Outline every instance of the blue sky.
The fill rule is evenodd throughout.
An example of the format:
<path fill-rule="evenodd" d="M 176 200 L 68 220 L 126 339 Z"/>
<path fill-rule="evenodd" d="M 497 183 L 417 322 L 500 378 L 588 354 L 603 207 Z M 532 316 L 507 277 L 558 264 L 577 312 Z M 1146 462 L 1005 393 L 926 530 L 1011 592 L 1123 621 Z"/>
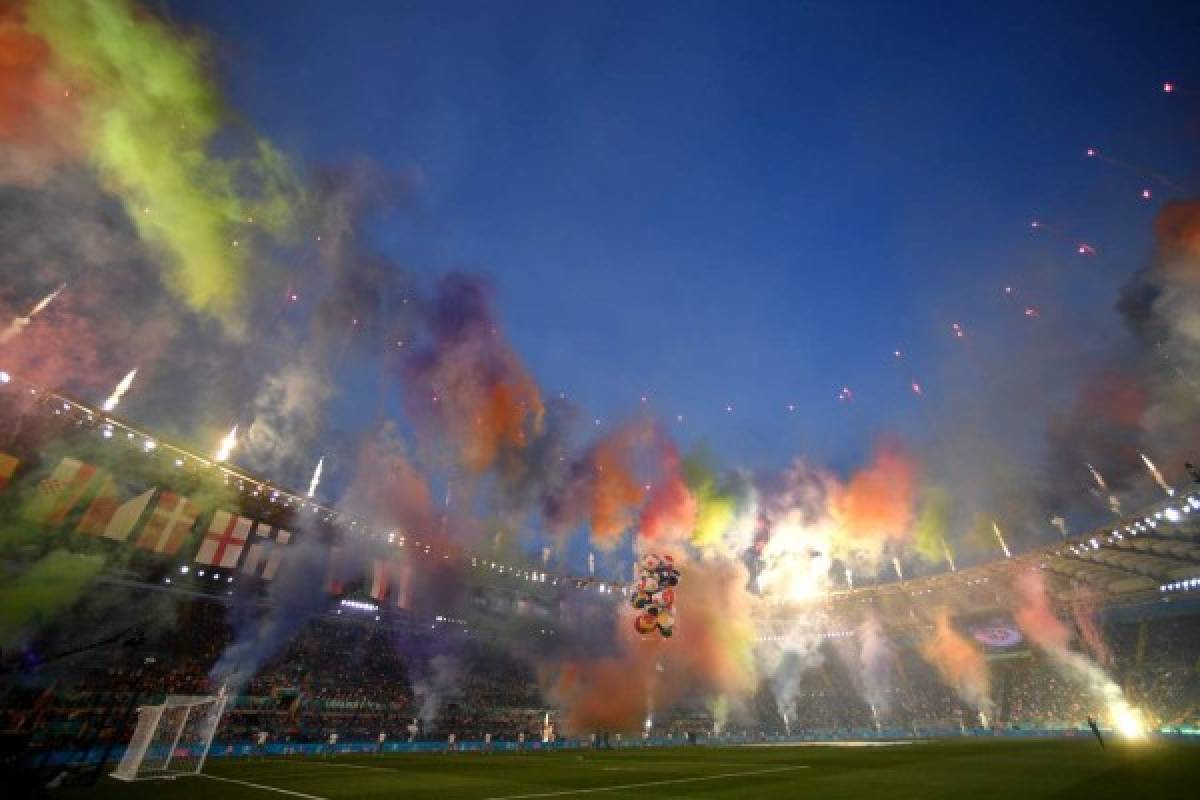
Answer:
<path fill-rule="evenodd" d="M 1074 371 L 1122 337 L 1112 304 L 1122 280 L 1148 257 L 1154 207 L 1169 192 L 1130 171 L 1083 157 L 1087 145 L 1195 184 L 1197 96 L 1161 94 L 1162 80 L 1200 85 L 1194 54 L 1200 7 L 1190 4 L 663 3 L 183 2 L 165 3 L 172 20 L 210 30 L 222 80 L 240 114 L 310 165 L 362 157 L 423 178 L 416 208 L 379 220 L 373 235 L 425 282 L 454 267 L 491 274 L 507 332 L 546 392 L 564 391 L 606 424 L 638 411 L 642 394 L 686 445 L 706 440 L 725 462 L 769 469 L 800 453 L 845 469 L 884 431 L 920 439 L 947 413 L 992 392 L 1014 375 L 1060 376 L 1065 395 Z M 1074 237 L 1096 243 L 1100 256 L 1083 260 L 1071 252 Z M 1035 235 L 1027 225 L 1035 216 L 1053 223 L 1062 235 Z M 1000 426 L 1035 428 L 1016 407 Z M 950 335 L 953 321 L 968 329 L 970 350 Z M 843 384 L 855 391 L 852 406 L 835 399 Z M 1042 314 L 1034 321 L 1019 313 L 1027 302 Z M 907 387 L 914 375 L 925 389 L 919 399 Z M 1144 185 L 1156 191 L 1153 203 L 1138 199 Z M 897 364 L 891 352 L 899 346 L 910 366 Z M 1048 385 L 1046 406 L 1062 401 Z"/>

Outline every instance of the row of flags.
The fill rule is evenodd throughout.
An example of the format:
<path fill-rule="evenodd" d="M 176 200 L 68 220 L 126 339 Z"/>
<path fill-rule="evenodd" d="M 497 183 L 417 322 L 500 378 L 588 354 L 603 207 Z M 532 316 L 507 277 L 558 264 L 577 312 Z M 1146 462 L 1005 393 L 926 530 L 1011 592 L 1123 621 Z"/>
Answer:
<path fill-rule="evenodd" d="M 63 457 L 48 476 L 39 481 L 33 494 L 20 509 L 21 516 L 34 523 L 55 528 L 65 526 L 80 507 L 84 509 L 73 529 L 78 534 L 121 542 L 155 554 L 175 557 L 192 538 L 204 510 L 190 498 L 155 486 L 126 499 L 113 474 L 71 457 Z M 192 560 L 194 564 L 232 570 L 269 581 L 275 579 L 295 537 L 291 531 L 226 510 L 213 511 Z M 410 564 L 396 559 L 375 558 L 371 563 L 369 595 L 381 604 L 390 599 L 398 608 L 410 608 L 412 575 Z M 324 591 L 336 595 L 345 593 L 347 565 L 342 547 L 331 547 Z M 21 460 L 0 452 L 0 491 L 9 485 Z"/>

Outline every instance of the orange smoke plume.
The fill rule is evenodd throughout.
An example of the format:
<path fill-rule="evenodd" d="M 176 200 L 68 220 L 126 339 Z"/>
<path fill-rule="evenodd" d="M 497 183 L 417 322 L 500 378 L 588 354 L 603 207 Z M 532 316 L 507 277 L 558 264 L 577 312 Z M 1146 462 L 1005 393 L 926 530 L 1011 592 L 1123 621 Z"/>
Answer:
<path fill-rule="evenodd" d="M 527 444 L 528 428 L 531 422 L 534 428 L 539 427 L 544 411 L 538 389 L 527 375 L 520 373 L 509 381 L 496 383 L 482 398 L 483 405 L 476 417 L 474 427 L 467 431 L 461 444 L 463 463 L 472 471 L 482 471 L 493 465 L 502 447 L 521 448 Z"/>
<path fill-rule="evenodd" d="M 917 470 L 914 462 L 898 445 L 886 444 L 876 450 L 872 462 L 854 475 L 846 485 L 834 491 L 832 501 L 833 515 L 851 539 L 864 540 L 904 539 L 909 535 L 914 516 L 916 477 Z"/>
<path fill-rule="evenodd" d="M 76 112 L 70 90 L 49 69 L 49 48 L 43 40 L 26 30 L 20 4 L 6 2 L 0 10 L 0 141 L 20 145 L 20 152 L 12 155 L 0 155 L 0 179 L 13 180 L 32 176 L 59 159 L 71 148 L 71 133 L 75 128 Z"/>
<path fill-rule="evenodd" d="M 648 710 L 668 707 L 679 699 L 720 695 L 740 696 L 754 689 L 756 679 L 751 655 L 754 630 L 750 617 L 749 598 L 744 590 L 747 575 L 741 566 L 724 562 L 711 564 L 684 564 L 677 596 L 675 636 L 664 640 L 655 633 L 641 637 L 632 628 L 632 613 L 615 615 L 617 650 L 610 657 L 562 663 L 550 690 L 565 715 L 568 731 L 578 733 L 593 730 L 631 731 L 639 728 Z"/>
<path fill-rule="evenodd" d="M 1193 270 L 1200 259 L 1200 201 L 1192 200 L 1184 202 L 1173 202 L 1166 205 L 1159 214 L 1155 222 L 1155 231 L 1157 240 L 1166 257 L 1163 262 L 1169 268 Z"/>
<path fill-rule="evenodd" d="M 633 524 L 635 507 L 642 501 L 643 492 L 635 477 L 631 463 L 632 436 L 626 434 L 599 442 L 592 455 L 592 467 L 595 471 L 591 497 L 591 534 L 593 542 L 601 548 L 609 549 L 617 545 L 623 532 Z"/>
<path fill-rule="evenodd" d="M 951 624 L 949 611 L 942 607 L 937 613 L 934 633 L 920 648 L 923 657 L 937 669 L 947 684 L 953 687 L 962 698 L 979 710 L 988 710 L 992 704 L 990 697 L 990 679 L 986 661 L 979 649 L 957 631 Z"/>
<path fill-rule="evenodd" d="M 674 447 L 668 443 L 665 447 L 660 476 L 653 486 L 646 504 L 642 510 L 639 533 L 644 539 L 662 542 L 685 541 L 695 526 L 698 503 L 683 478 L 679 456 Z"/>

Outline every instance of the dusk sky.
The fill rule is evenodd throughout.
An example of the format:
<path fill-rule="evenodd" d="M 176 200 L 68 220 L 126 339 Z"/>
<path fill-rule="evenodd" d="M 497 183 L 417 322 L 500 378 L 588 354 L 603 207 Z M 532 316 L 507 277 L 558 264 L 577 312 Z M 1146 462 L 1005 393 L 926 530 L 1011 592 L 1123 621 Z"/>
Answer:
<path fill-rule="evenodd" d="M 1002 426 L 1038 428 L 1038 405 L 1022 407 L 1027 385 L 1013 376 L 1038 380 L 1055 405 L 1053 377 L 1077 369 L 1125 335 L 1112 308 L 1122 282 L 1150 256 L 1153 213 L 1173 190 L 1133 169 L 1085 157 L 1086 147 L 1187 184 L 1195 175 L 1196 94 L 1161 92 L 1163 80 L 1196 85 L 1195 38 L 1200 10 L 1195 4 L 1085 3 L 923 6 L 891 3 L 338 3 L 292 0 L 248 3 L 168 2 L 164 10 L 175 23 L 207 29 L 232 106 L 308 167 L 360 158 L 420 180 L 410 206 L 378 219 L 374 235 L 426 285 L 453 267 L 491 275 L 507 333 L 547 394 L 563 391 L 604 425 L 639 412 L 641 395 L 686 446 L 707 441 L 726 463 L 776 468 L 798 453 L 843 468 L 858 461 L 880 433 L 917 438 L 951 409 L 974 405 L 985 427 L 995 412 L 980 396 L 1006 397 Z M 1095 258 L 1075 254 L 1076 240 L 1094 245 Z M 1051 233 L 1030 230 L 1035 217 L 1054 227 Z M 341 400 L 341 414 L 353 414 L 354 396 Z M 843 385 L 853 391 L 853 403 L 838 402 Z"/>

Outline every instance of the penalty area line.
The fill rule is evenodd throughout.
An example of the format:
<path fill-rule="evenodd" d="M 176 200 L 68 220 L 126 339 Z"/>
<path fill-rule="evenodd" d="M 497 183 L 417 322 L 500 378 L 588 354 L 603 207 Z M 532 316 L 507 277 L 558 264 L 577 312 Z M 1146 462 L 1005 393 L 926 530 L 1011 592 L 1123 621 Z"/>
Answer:
<path fill-rule="evenodd" d="M 745 777 L 805 769 L 809 768 L 807 764 L 774 768 L 726 773 L 713 775 L 661 780 L 600 787 L 583 788 L 490 797 L 484 800 L 523 800 L 527 798 L 537 798 L 586 794 L 665 785 L 706 781 L 737 777 Z"/>
<path fill-rule="evenodd" d="M 226 782 L 279 793 L 307 799 L 308 800 L 328 800 L 328 798 L 267 785 L 255 783 L 247 781 L 222 777 L 204 773 L 199 773 L 197 776 L 218 781 Z"/>

